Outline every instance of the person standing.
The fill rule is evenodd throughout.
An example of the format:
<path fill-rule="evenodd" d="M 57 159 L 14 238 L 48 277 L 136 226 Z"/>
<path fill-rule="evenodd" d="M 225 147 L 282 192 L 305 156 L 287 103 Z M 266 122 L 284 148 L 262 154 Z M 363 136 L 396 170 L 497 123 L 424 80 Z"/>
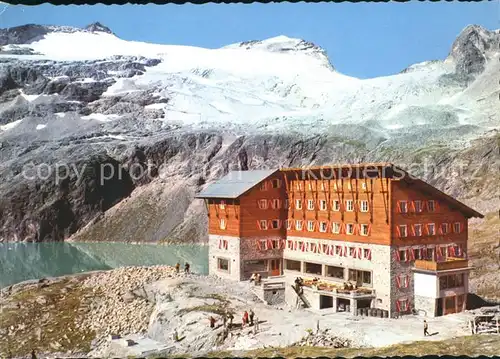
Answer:
<path fill-rule="evenodd" d="M 215 327 L 215 323 L 216 321 L 214 317 L 212 316 L 211 315 L 209 319 L 210 323 L 210 328 L 214 329 L 213 328 Z"/>
<path fill-rule="evenodd" d="M 228 314 L 229 323 L 228 324 L 228 328 L 231 329 L 233 322 L 234 317 L 232 313 L 230 311 Z"/>
<path fill-rule="evenodd" d="M 189 263 L 186 262 L 185 264 L 185 268 L 184 270 L 186 274 L 189 274 L 190 270 L 190 266 Z"/>
<path fill-rule="evenodd" d="M 255 314 L 252 309 L 251 309 L 249 313 L 250 325 L 251 326 L 255 325 L 254 324 L 254 316 Z"/>
<path fill-rule="evenodd" d="M 248 323 L 248 319 L 249 315 L 247 311 L 245 311 L 242 318 L 242 328 Z"/>
<path fill-rule="evenodd" d="M 424 320 L 424 336 L 428 336 L 430 335 L 428 331 L 428 324 L 426 320 Z"/>
<path fill-rule="evenodd" d="M 175 266 L 176 272 L 178 275 L 180 271 L 180 264 L 178 261 Z"/>

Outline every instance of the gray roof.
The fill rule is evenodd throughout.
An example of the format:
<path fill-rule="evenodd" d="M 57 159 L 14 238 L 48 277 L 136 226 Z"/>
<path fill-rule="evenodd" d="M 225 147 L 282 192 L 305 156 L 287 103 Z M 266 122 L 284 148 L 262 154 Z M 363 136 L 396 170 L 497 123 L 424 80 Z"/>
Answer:
<path fill-rule="evenodd" d="M 239 171 L 232 171 L 222 178 L 211 184 L 195 196 L 195 198 L 237 198 L 256 185 L 277 171 L 277 169 L 271 170 L 261 170 Z"/>

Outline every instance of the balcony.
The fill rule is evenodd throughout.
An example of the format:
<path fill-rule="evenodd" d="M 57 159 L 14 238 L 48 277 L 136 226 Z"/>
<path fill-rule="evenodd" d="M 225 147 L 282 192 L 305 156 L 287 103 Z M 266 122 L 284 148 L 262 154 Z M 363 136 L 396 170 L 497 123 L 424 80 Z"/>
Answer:
<path fill-rule="evenodd" d="M 371 288 L 360 287 L 356 288 L 352 287 L 347 289 L 343 284 L 320 280 L 321 281 L 314 281 L 311 279 L 304 279 L 304 287 L 309 288 L 314 291 L 325 292 L 334 294 L 340 297 L 371 297 L 375 296 L 375 290 Z"/>
<path fill-rule="evenodd" d="M 458 269 L 464 269 L 468 268 L 468 260 L 463 258 L 447 258 L 446 260 L 442 261 L 417 260 L 415 260 L 415 269 L 425 270 L 432 271 L 440 271 Z"/>

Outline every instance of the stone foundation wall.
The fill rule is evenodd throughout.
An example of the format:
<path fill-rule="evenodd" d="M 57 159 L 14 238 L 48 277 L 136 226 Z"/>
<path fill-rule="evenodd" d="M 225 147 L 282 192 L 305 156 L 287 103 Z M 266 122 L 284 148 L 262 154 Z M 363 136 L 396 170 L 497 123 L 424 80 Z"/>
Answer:
<path fill-rule="evenodd" d="M 270 288 L 272 289 L 267 289 L 263 290 L 263 298 L 268 304 L 273 305 L 277 305 L 285 303 L 285 289 L 283 288 L 273 288 L 275 289 Z"/>
<path fill-rule="evenodd" d="M 436 312 L 436 299 L 434 298 L 427 297 L 415 295 L 414 300 L 415 308 L 419 313 L 429 317 L 434 317 Z"/>
<path fill-rule="evenodd" d="M 227 236 L 215 235 L 209 235 L 209 274 L 219 276 L 219 277 L 238 281 L 241 280 L 240 259 L 240 238 Z M 221 258 L 229 260 L 229 271 L 227 272 L 218 269 L 217 258 Z M 226 250 L 224 247 L 219 248 L 219 240 L 227 240 L 228 245 Z"/>

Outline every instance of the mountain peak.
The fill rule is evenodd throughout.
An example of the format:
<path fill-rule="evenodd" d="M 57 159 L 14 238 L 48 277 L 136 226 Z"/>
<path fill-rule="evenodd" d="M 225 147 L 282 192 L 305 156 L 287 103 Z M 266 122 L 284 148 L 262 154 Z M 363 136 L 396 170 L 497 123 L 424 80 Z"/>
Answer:
<path fill-rule="evenodd" d="M 500 33 L 497 31 L 491 31 L 479 25 L 469 25 L 463 29 L 454 42 L 450 52 L 449 57 L 456 61 L 457 71 L 468 75 L 480 73 L 484 70 L 484 65 L 489 54 L 493 51 L 498 51 L 498 46 L 500 42 Z"/>
<path fill-rule="evenodd" d="M 91 32 L 102 32 L 106 33 L 113 34 L 113 33 L 108 27 L 104 25 L 99 22 L 94 22 L 85 27 L 84 29 Z"/>

